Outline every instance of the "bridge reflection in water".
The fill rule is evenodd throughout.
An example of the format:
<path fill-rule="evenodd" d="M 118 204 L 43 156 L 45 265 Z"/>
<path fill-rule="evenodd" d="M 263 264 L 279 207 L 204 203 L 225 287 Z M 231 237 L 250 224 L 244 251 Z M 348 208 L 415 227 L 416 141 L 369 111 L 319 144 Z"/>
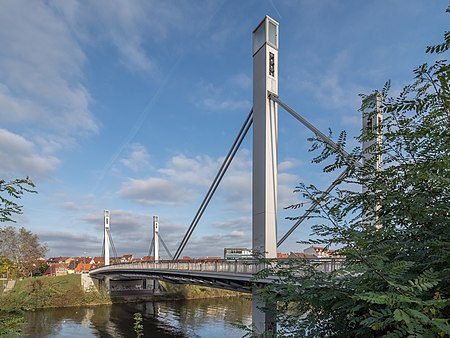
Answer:
<path fill-rule="evenodd" d="M 90 276 L 95 279 L 104 281 L 113 280 L 135 280 L 141 278 L 146 279 L 156 279 L 178 284 L 188 284 L 212 287 L 242 292 L 251 293 L 253 287 L 263 286 L 265 284 L 281 281 L 283 277 L 272 275 L 267 276 L 263 278 L 256 278 L 256 274 L 261 271 L 268 268 L 276 269 L 286 267 L 293 262 L 288 259 L 272 259 L 270 260 L 190 260 L 147 262 L 124 263 L 100 267 L 90 271 Z M 301 264 L 313 265 L 318 271 L 331 272 L 342 267 L 345 258 L 303 258 L 295 261 Z M 299 274 L 303 273 L 300 269 Z"/>

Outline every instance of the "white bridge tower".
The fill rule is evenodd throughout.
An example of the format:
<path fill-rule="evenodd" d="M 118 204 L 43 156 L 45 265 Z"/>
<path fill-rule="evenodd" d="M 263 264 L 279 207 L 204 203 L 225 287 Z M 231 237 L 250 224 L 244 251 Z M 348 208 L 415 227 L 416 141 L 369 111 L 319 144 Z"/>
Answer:
<path fill-rule="evenodd" d="M 267 15 L 253 32 L 253 149 L 252 236 L 253 251 L 265 258 L 277 258 L 277 149 L 278 127 L 278 108 L 276 103 L 268 97 L 269 92 L 278 96 L 278 34 L 279 24 Z M 260 300 L 256 290 L 253 290 L 252 320 L 258 334 L 274 334 L 276 330 L 274 312 L 263 311 L 261 307 L 269 307 Z"/>
<path fill-rule="evenodd" d="M 104 210 L 104 262 L 105 266 L 111 265 L 110 264 L 110 211 L 108 210 Z"/>
<path fill-rule="evenodd" d="M 154 261 L 157 262 L 159 261 L 159 217 L 157 216 L 153 216 L 153 230 L 154 248 L 153 253 Z"/>

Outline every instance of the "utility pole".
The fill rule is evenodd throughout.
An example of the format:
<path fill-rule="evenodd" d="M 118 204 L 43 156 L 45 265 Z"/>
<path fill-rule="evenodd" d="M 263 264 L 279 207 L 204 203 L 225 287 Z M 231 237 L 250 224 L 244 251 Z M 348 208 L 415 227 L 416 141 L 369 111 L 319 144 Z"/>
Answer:
<path fill-rule="evenodd" d="M 278 96 L 278 34 L 279 24 L 267 15 L 253 32 L 252 40 L 253 44 L 253 187 L 252 198 L 253 202 L 252 211 L 252 244 L 254 253 L 265 258 L 276 258 L 277 254 L 277 164 L 278 110 L 277 104 L 268 97 L 269 92 Z M 262 311 L 262 307 L 267 307 L 254 290 L 252 300 L 252 320 L 258 335 L 263 333 L 266 337 L 276 334 L 275 312 Z"/>

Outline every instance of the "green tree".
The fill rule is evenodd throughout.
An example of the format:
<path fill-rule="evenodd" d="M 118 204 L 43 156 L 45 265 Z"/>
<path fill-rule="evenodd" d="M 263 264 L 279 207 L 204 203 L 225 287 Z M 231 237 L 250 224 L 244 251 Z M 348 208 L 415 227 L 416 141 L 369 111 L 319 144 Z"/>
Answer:
<path fill-rule="evenodd" d="M 8 181 L 0 178 L 0 222 L 16 222 L 12 217 L 13 215 L 22 214 L 22 206 L 18 204 L 14 200 L 20 199 L 24 192 L 28 192 L 35 193 L 34 187 L 36 186 L 34 184 L 28 177 L 24 179 L 17 179 Z"/>
<path fill-rule="evenodd" d="M 382 92 L 383 130 L 383 145 L 375 144 L 367 151 L 383 158 L 383 170 L 374 170 L 373 160 L 365 161 L 361 167 L 350 167 L 334 193 L 328 193 L 312 217 L 317 220 L 312 229 L 317 239 L 307 242 L 326 246 L 340 245 L 339 254 L 345 256 L 344 267 L 332 273 L 323 273 L 307 262 L 291 261 L 288 266 L 280 266 L 264 271 L 260 275 L 275 274 L 282 276 L 281 281 L 268 286 L 262 294 L 269 303 L 278 303 L 279 336 L 312 337 L 446 337 L 450 336 L 450 202 L 450 64 L 446 61 L 438 61 L 431 65 L 423 64 L 414 70 L 415 80 L 396 98 L 388 97 L 389 83 Z M 313 161 L 325 164 L 324 171 L 330 172 L 345 166 L 349 161 L 316 139 L 312 150 L 323 150 Z M 296 189 L 313 202 L 324 193 L 314 186 L 299 185 Z M 444 53 L 450 48 L 450 33 L 446 32 L 444 44 L 426 48 L 429 53 Z M 362 130 L 360 140 L 373 140 L 377 135 L 377 129 Z M 360 161 L 363 156 L 360 149 L 355 149 L 351 154 Z M 345 133 L 340 133 L 339 144 L 345 146 Z M 363 190 L 350 188 L 356 185 L 367 187 Z"/>
<path fill-rule="evenodd" d="M 12 216 L 22 214 L 22 206 L 17 203 L 16 200 L 20 199 L 25 192 L 35 193 L 34 187 L 35 187 L 34 183 L 28 178 L 11 180 L 0 179 L 0 222 L 9 222 L 16 223 Z M 22 315 L 15 313 L 0 313 L 0 337 L 4 337 L 17 336 L 21 331 L 21 327 L 26 322 Z M 18 267 L 14 260 L 9 258 L 4 254 L 3 249 L 0 249 L 0 274 L 6 274 L 10 277 L 18 272 Z M 0 247 L 4 247 L 8 237 L 4 237 L 5 234 L 10 232 L 7 227 L 5 228 L 0 228 Z M 27 234 L 25 228 L 23 232 L 26 236 Z M 32 236 L 27 236 L 31 239 L 32 239 Z"/>
<path fill-rule="evenodd" d="M 42 264 L 40 260 L 45 254 L 47 250 L 47 246 L 39 244 L 38 236 L 34 234 L 22 227 L 17 231 L 13 226 L 9 226 L 0 228 L 0 257 L 3 257 L 14 263 L 22 276 L 29 276 L 33 271 L 37 271 Z"/>

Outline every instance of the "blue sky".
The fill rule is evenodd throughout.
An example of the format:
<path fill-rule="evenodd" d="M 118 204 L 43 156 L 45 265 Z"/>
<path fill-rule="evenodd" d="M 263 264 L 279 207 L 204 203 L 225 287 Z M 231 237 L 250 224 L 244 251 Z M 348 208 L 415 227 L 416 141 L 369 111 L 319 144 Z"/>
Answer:
<path fill-rule="evenodd" d="M 103 209 L 111 210 L 111 231 L 118 254 L 146 255 L 151 241 L 151 217 L 159 214 L 162 238 L 174 252 L 252 105 L 252 75 L 251 32 L 266 14 L 280 23 L 279 76 L 279 97 L 321 130 L 348 131 L 350 149 L 360 128 L 359 94 L 382 88 L 386 80 L 392 79 L 392 94 L 398 93 L 405 84 L 411 82 L 413 67 L 434 60 L 423 52 L 427 45 L 441 42 L 444 31 L 449 28 L 445 1 L 406 0 L 352 1 L 236 1 L 105 1 L 34 1 L 2 0 L 0 5 L 0 177 L 7 179 L 28 176 L 36 183 L 38 193 L 23 197 L 24 214 L 17 218 L 17 226 L 23 226 L 35 233 L 50 249 L 47 256 L 68 255 L 100 255 L 102 248 Z M 224 247 L 251 247 L 251 138 L 249 134 L 183 254 L 194 256 L 222 256 Z M 307 152 L 309 132 L 280 108 L 279 117 L 279 238 L 293 225 L 283 217 L 296 215 L 282 208 L 301 199 L 293 190 L 300 181 L 326 188 L 334 177 L 321 174 L 319 166 L 310 164 L 313 155 Z M 309 239 L 311 223 L 305 223 L 280 248 L 281 252 L 299 251 L 303 248 L 296 241 Z"/>

